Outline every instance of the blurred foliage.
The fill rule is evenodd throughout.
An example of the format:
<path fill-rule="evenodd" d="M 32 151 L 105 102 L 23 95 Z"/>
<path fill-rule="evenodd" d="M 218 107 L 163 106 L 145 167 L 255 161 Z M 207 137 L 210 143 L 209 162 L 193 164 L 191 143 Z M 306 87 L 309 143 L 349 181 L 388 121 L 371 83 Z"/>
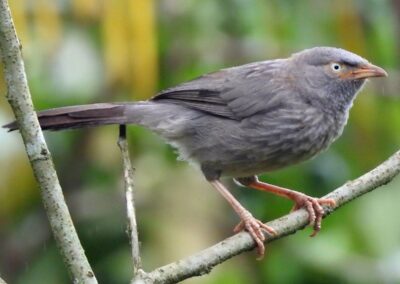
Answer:
<path fill-rule="evenodd" d="M 23 49 L 32 95 L 37 109 L 82 103 L 144 99 L 154 95 L 156 91 L 220 68 L 269 58 L 284 57 L 303 48 L 319 45 L 337 46 L 351 50 L 388 69 L 390 78 L 371 81 L 356 101 L 343 137 L 328 151 L 312 161 L 264 176 L 269 182 L 300 190 L 317 197 L 374 167 L 397 149 L 400 143 L 399 59 L 400 55 L 400 2 L 369 0 L 336 1 L 196 0 L 122 0 L 110 1 L 88 0 L 12 0 L 10 4 Z M 214 269 L 209 276 L 188 280 L 184 283 L 400 283 L 400 228 L 397 203 L 400 198 L 400 179 L 396 180 L 386 187 L 348 205 L 324 221 L 319 237 L 308 239 L 309 229 L 269 245 L 266 260 L 257 263 L 254 252 L 239 256 Z M 229 236 L 237 218 L 225 201 L 212 190 L 196 169 L 176 161 L 174 151 L 149 131 L 136 127 L 129 127 L 129 136 L 136 169 L 137 210 L 144 265 L 147 270 L 193 253 Z M 116 146 L 117 128 L 112 126 L 86 131 L 72 131 L 46 134 L 74 221 L 90 261 L 101 283 L 127 283 L 131 276 L 129 243 L 125 230 L 126 226 L 120 155 Z M 11 283 L 70 283 L 51 236 L 35 182 L 18 133 L 9 134 L 2 130 L 0 154 L 0 275 Z M 285 200 L 265 194 L 237 188 L 231 183 L 233 193 L 260 219 L 269 220 L 286 213 L 292 205 Z M 6 99 L 0 101 L 0 121 L 3 125 L 12 118 Z M 4 82 L 0 81 L 0 91 L 5 94 Z"/>

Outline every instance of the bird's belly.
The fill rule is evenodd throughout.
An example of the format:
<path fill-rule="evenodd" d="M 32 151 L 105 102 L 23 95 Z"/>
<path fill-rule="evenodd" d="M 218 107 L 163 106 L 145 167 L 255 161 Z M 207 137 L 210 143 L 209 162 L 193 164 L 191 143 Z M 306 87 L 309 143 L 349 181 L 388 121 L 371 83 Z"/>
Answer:
<path fill-rule="evenodd" d="M 239 147 L 237 142 L 224 140 L 224 145 L 218 145 L 218 160 L 213 160 L 217 153 L 209 149 L 210 155 L 208 161 L 201 161 L 211 164 L 214 162 L 216 168 L 220 167 L 221 175 L 226 176 L 237 177 L 253 175 L 276 170 L 305 161 L 312 158 L 327 148 L 335 139 L 341 131 L 339 131 L 328 128 L 316 131 L 312 129 L 305 128 L 292 135 L 282 136 L 272 140 L 270 136 L 265 138 L 260 137 L 256 140 L 250 138 L 246 139 L 241 139 L 242 144 Z"/>
<path fill-rule="evenodd" d="M 212 172 L 217 173 L 222 176 L 239 177 L 247 176 L 275 170 L 304 161 L 313 157 L 328 147 L 340 133 L 342 128 L 328 121 L 321 123 L 315 122 L 292 127 L 288 130 L 282 127 L 267 127 L 268 130 L 253 127 L 250 131 L 248 126 L 232 121 L 224 121 L 215 119 L 214 123 L 195 121 L 196 125 L 187 124 L 185 135 L 171 137 L 166 140 L 179 150 L 180 158 L 184 160 L 193 161 Z"/>
<path fill-rule="evenodd" d="M 276 170 L 305 161 L 312 158 L 327 148 L 332 141 L 328 141 L 324 139 L 321 139 L 317 141 L 304 141 L 294 144 L 289 143 L 276 149 L 267 148 L 255 150 L 239 151 L 226 156 L 227 158 L 222 166 L 221 164 L 222 175 L 227 176 L 237 177 L 253 175 Z"/>

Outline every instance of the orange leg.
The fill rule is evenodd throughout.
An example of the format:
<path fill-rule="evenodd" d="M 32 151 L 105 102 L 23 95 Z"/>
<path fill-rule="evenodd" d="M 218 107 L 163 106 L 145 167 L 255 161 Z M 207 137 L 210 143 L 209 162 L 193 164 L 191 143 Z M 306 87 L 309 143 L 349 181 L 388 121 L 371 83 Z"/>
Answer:
<path fill-rule="evenodd" d="M 324 211 L 321 205 L 327 205 L 333 207 L 337 206 L 333 199 L 315 198 L 306 195 L 302 193 L 285 188 L 277 186 L 262 182 L 260 182 L 256 176 L 252 177 L 239 178 L 235 180 L 245 186 L 255 189 L 269 192 L 279 196 L 293 200 L 295 204 L 291 211 L 293 211 L 303 207 L 306 209 L 309 214 L 309 221 L 311 225 L 313 225 L 314 230 L 311 236 L 314 236 L 320 231 L 322 219 L 324 215 Z M 239 226 L 243 226 L 241 223 Z"/>
<path fill-rule="evenodd" d="M 238 224 L 241 226 L 236 226 L 234 230 L 236 233 L 239 231 L 244 229 L 247 230 L 250 235 L 253 239 L 257 245 L 258 249 L 258 259 L 262 259 L 265 252 L 265 248 L 264 244 L 265 238 L 263 231 L 271 235 L 277 235 L 274 229 L 264 224 L 264 223 L 253 217 L 251 213 L 241 205 L 219 180 L 210 181 L 211 185 L 227 200 L 235 211 L 239 216 L 242 221 Z"/>

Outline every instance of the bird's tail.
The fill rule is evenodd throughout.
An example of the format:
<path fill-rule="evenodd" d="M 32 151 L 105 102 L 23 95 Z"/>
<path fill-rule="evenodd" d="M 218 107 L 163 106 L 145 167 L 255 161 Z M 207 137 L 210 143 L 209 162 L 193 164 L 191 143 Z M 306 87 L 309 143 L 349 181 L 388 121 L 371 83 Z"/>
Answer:
<path fill-rule="evenodd" d="M 101 125 L 134 123 L 134 121 L 130 121 L 126 115 L 126 108 L 135 106 L 135 103 L 129 103 L 125 104 L 121 103 L 100 103 L 94 104 L 73 106 L 50 109 L 38 112 L 38 119 L 43 130 L 50 130 L 54 131 L 66 129 L 92 127 Z M 3 126 L 11 132 L 19 128 L 15 121 Z"/>

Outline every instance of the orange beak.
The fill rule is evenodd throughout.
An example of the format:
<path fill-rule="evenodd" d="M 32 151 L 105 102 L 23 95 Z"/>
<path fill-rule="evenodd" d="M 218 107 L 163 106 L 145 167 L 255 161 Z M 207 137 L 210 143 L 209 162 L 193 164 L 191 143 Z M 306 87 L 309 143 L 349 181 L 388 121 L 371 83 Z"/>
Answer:
<path fill-rule="evenodd" d="M 382 68 L 372 64 L 368 63 L 367 63 L 349 72 L 346 77 L 349 79 L 362 79 L 374 77 L 387 77 L 388 75 L 386 71 Z"/>

